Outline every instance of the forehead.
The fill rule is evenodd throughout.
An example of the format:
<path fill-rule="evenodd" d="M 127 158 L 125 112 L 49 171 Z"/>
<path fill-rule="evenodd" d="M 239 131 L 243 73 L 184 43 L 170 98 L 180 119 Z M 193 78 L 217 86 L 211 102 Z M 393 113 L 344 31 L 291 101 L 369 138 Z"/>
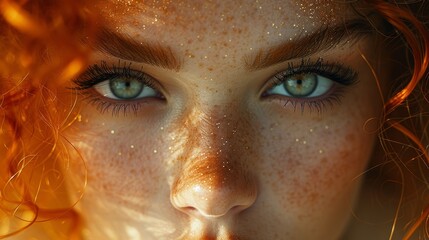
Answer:
<path fill-rule="evenodd" d="M 289 42 L 297 42 L 302 37 L 330 24 L 335 25 L 347 18 L 351 18 L 349 3 L 340 3 L 336 0 L 322 0 L 312 1 L 304 0 L 282 1 L 252 0 L 224 1 L 217 0 L 211 1 L 179 0 L 163 1 L 111 0 L 99 2 L 97 7 L 106 21 L 105 26 L 110 29 L 139 41 L 155 43 L 170 47 L 177 55 L 184 58 L 183 62 L 189 66 L 202 66 L 211 65 L 207 69 L 229 68 L 234 69 L 242 67 L 245 56 L 251 56 L 261 49 Z M 203 78 L 211 78 L 209 75 Z"/>
<path fill-rule="evenodd" d="M 258 25 L 264 27 L 272 34 L 280 34 L 282 29 L 287 29 L 291 31 L 310 31 L 316 27 L 341 20 L 350 13 L 346 11 L 348 4 L 332 0 L 294 0 L 290 1 L 284 0 L 270 1 L 250 0 L 220 1 L 216 0 L 206 1 L 184 0 L 161 1 L 153 0 L 148 1 L 140 0 L 111 0 L 100 2 L 98 7 L 110 23 L 119 29 L 129 27 L 130 23 L 141 30 L 149 29 L 154 31 L 158 28 L 173 27 L 176 31 L 187 32 L 196 32 L 221 33 L 227 31 L 246 31 L 242 28 Z"/>

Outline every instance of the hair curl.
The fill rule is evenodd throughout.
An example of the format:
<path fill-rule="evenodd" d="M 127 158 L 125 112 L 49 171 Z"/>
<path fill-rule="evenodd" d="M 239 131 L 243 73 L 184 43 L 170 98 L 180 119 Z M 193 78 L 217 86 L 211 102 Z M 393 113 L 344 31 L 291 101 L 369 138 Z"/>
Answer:
<path fill-rule="evenodd" d="M 50 232 L 58 238 L 71 239 L 80 238 L 81 218 L 73 207 L 79 200 L 85 187 L 86 179 L 82 178 L 80 189 L 68 189 L 63 180 L 73 171 L 68 164 L 73 161 L 81 161 L 79 155 L 61 134 L 78 118 L 75 112 L 73 99 L 68 103 L 59 102 L 54 86 L 61 82 L 69 80 L 81 72 L 86 64 L 90 53 L 89 44 L 81 44 L 85 37 L 95 36 L 99 22 L 97 16 L 85 0 L 58 1 L 54 0 L 37 1 L 23 0 L 1 0 L 0 5 L 0 12 L 2 16 L 0 20 L 1 36 L 0 52 L 3 57 L 0 61 L 0 140 L 4 146 L 0 146 L 0 238 L 11 236 L 21 232 L 36 222 L 58 225 L 65 232 L 58 234 Z M 424 143 L 428 143 L 426 113 L 422 109 L 417 109 L 417 113 L 413 119 L 418 121 L 413 125 L 421 128 L 406 127 L 403 121 L 394 117 L 397 109 L 404 108 L 408 109 L 415 98 L 422 100 L 420 106 L 428 104 L 428 87 L 429 35 L 427 27 L 429 4 L 426 0 L 412 3 L 404 3 L 375 0 L 368 0 L 364 3 L 378 14 L 394 29 L 395 39 L 404 49 L 404 55 L 408 55 L 410 75 L 400 79 L 401 90 L 395 91 L 385 104 L 384 127 L 379 136 L 387 129 L 394 128 L 406 136 L 415 145 L 418 160 L 429 165 L 429 157 Z M 424 200 L 428 207 L 422 206 L 421 213 L 409 226 L 406 234 L 402 239 L 410 239 L 420 226 L 424 226 L 424 232 L 428 228 L 429 204 L 428 198 Z M 61 57 L 51 54 L 52 49 L 61 49 Z M 387 152 L 389 147 L 384 139 L 383 145 Z M 418 136 L 419 130 L 423 131 L 422 135 Z"/>

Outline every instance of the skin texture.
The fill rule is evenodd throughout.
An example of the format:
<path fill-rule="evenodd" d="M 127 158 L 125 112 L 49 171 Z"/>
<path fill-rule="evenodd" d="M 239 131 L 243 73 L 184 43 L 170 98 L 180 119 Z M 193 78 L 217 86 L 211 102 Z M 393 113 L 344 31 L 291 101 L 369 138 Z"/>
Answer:
<path fill-rule="evenodd" d="M 139 106 L 137 111 L 117 112 L 91 100 L 91 96 L 102 98 L 94 89 L 78 95 L 79 118 L 69 129 L 68 138 L 75 146 L 85 161 L 88 179 L 84 196 L 76 206 L 86 223 L 83 234 L 86 239 L 322 239 L 339 239 L 345 231 L 358 195 L 361 177 L 370 159 L 376 135 L 364 129 L 366 121 L 380 116 L 382 105 L 375 81 L 362 55 L 371 60 L 375 51 L 374 40 L 369 36 L 356 41 L 351 41 L 305 57 L 314 63 L 320 58 L 329 63 L 339 63 L 358 72 L 358 83 L 348 86 L 335 85 L 332 91 L 317 99 L 321 107 L 311 107 L 302 99 L 294 99 L 284 96 L 264 96 L 275 74 L 287 70 L 290 63 L 298 67 L 303 59 L 295 59 L 254 71 L 246 69 L 246 60 L 260 49 L 265 49 L 316 31 L 327 24 L 337 24 L 352 17 L 346 5 L 336 5 L 330 2 L 298 1 L 230 1 L 198 2 L 186 1 L 127 3 L 117 1 L 101 3 L 97 6 L 108 28 L 139 41 L 158 43 L 171 49 L 182 67 L 170 70 L 133 61 L 131 69 L 141 70 L 156 79 L 156 85 L 164 98 L 151 98 L 128 101 Z M 91 65 L 105 61 L 109 67 L 118 63 L 118 58 L 96 50 L 91 58 Z M 85 174 L 76 174 L 76 179 L 82 179 Z M 335 96 L 336 100 L 328 101 L 328 96 Z M 111 104 L 119 102 L 103 99 Z"/>

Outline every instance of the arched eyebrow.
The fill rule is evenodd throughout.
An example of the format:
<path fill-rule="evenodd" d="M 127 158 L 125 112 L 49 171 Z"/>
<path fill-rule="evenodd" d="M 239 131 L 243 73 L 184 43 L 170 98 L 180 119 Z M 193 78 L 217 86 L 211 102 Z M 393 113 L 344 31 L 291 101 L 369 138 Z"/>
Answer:
<path fill-rule="evenodd" d="M 127 35 L 118 33 L 106 28 L 102 28 L 98 34 L 97 38 L 97 42 L 94 46 L 95 49 L 107 54 L 123 59 L 147 64 L 177 71 L 181 69 L 181 64 L 173 52 L 170 47 L 164 46 L 158 43 L 147 42 L 143 41 L 138 41 Z"/>
<path fill-rule="evenodd" d="M 249 71 L 254 71 L 269 67 L 270 66 L 295 59 L 304 58 L 319 52 L 328 50 L 341 44 L 350 41 L 356 42 L 361 38 L 375 33 L 374 28 L 368 21 L 358 19 L 356 20 L 350 20 L 339 25 L 327 26 L 309 35 L 298 37 L 297 39 L 289 41 L 265 50 L 261 49 L 256 52 L 256 54 L 250 55 L 244 57 L 244 64 Z"/>

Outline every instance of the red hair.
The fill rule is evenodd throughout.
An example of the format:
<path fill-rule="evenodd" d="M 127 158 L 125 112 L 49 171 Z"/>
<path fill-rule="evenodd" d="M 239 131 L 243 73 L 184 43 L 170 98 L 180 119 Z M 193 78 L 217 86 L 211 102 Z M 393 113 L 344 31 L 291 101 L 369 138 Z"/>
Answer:
<path fill-rule="evenodd" d="M 65 220 L 67 224 L 60 229 L 66 228 L 64 235 L 55 235 L 59 238 L 79 238 L 81 222 L 80 217 L 73 207 L 78 202 L 85 186 L 85 178 L 82 179 L 82 186 L 78 189 L 67 190 L 63 179 L 67 177 L 66 171 L 72 171 L 63 163 L 73 161 L 82 161 L 78 154 L 61 134 L 77 117 L 73 108 L 73 99 L 68 103 L 61 103 L 57 100 L 54 86 L 61 82 L 69 80 L 81 72 L 86 64 L 90 53 L 88 45 L 82 45 L 83 37 L 96 35 L 97 26 L 96 15 L 84 0 L 56 1 L 1 0 L 0 5 L 2 37 L 0 51 L 3 57 L 0 63 L 1 74 L 0 89 L 0 139 L 6 147 L 0 149 L 0 226 L 12 226 L 5 231 L 0 227 L 0 237 L 7 237 L 20 232 L 37 222 L 49 221 L 62 227 Z M 386 119 L 405 103 L 411 94 L 417 92 L 419 84 L 424 84 L 428 79 L 429 43 L 429 34 L 426 26 L 416 13 L 407 8 L 407 4 L 401 5 L 379 0 L 365 2 L 389 23 L 399 34 L 399 38 L 404 40 L 404 49 L 409 49 L 412 56 L 412 73 L 405 87 L 393 95 L 385 104 Z M 412 140 L 420 152 L 423 160 L 429 163 L 429 157 L 421 138 L 417 136 L 398 121 L 386 120 L 387 125 L 398 130 Z M 410 227 L 403 239 L 409 239 L 429 216 L 429 207 L 422 206 L 422 213 Z M 52 49 L 61 49 L 61 57 L 53 56 L 48 52 Z M 429 4 L 424 0 L 421 5 L 427 10 Z M 421 93 L 421 98 L 427 97 L 425 93 Z M 70 110 L 64 112 L 64 106 Z"/>
<path fill-rule="evenodd" d="M 74 116 L 69 112 L 62 112 L 53 86 L 57 85 L 59 81 L 66 81 L 78 74 L 86 64 L 90 51 L 82 43 L 83 36 L 91 36 L 95 31 L 95 21 L 94 16 L 85 5 L 85 1 L 53 1 L 1 1 L 0 6 L 2 16 L 1 25 L 3 35 L 1 50 L 2 56 L 6 56 L 0 64 L 2 70 L 0 90 L 1 97 L 0 110 L 2 122 L 0 133 L 1 140 L 5 146 L 0 163 L 0 220 L 1 226 L 10 226 L 8 230 L 0 227 L 0 238 L 11 236 L 22 231 L 37 222 L 54 223 L 60 229 L 69 228 L 63 235 L 52 235 L 56 238 L 78 238 L 81 220 L 73 207 L 80 197 L 82 192 L 72 201 L 63 181 L 68 170 L 65 162 L 78 160 L 78 153 L 72 154 L 73 148 L 61 134 L 73 121 Z M 53 49 L 61 49 L 61 57 L 56 58 L 49 53 Z M 71 104 L 65 108 L 72 109 Z"/>
<path fill-rule="evenodd" d="M 390 114 L 403 104 L 416 89 L 419 83 L 428 80 L 429 48 L 429 33 L 427 27 L 410 9 L 385 1 L 378 0 L 376 1 L 367 1 L 394 29 L 400 33 L 400 38 L 404 39 L 411 53 L 413 69 L 409 82 L 399 91 L 394 94 L 385 104 L 386 123 L 388 127 L 392 127 L 410 139 L 415 145 L 420 152 L 421 160 L 429 163 L 429 156 L 426 148 L 420 138 L 398 121 L 389 119 Z M 420 217 L 415 222 L 411 224 L 403 239 L 410 239 L 419 227 L 429 216 L 429 202 L 427 207 L 423 209 Z M 424 12 L 424 9 L 429 10 L 428 6 L 422 5 L 420 10 Z M 423 91 L 422 96 L 427 96 Z M 396 223 L 396 218 L 393 225 L 393 227 Z"/>

